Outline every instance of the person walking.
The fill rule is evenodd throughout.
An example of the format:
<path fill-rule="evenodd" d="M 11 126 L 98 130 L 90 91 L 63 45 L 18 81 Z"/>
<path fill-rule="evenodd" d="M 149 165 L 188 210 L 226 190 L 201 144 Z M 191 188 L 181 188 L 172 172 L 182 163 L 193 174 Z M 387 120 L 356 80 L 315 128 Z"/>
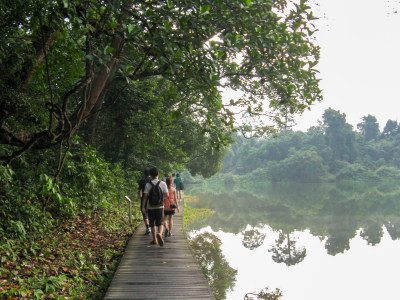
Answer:
<path fill-rule="evenodd" d="M 164 206 L 164 213 L 165 217 L 164 222 L 165 232 L 165 236 L 171 236 L 174 234 L 172 233 L 173 227 L 173 215 L 175 214 L 175 210 L 176 208 L 179 213 L 179 206 L 177 200 L 177 195 L 176 190 L 172 185 L 172 177 L 168 177 L 166 181 L 169 196 L 165 199 Z M 168 227 L 167 224 L 167 217 L 168 219 Z"/>
<path fill-rule="evenodd" d="M 180 202 L 182 199 L 181 185 L 182 179 L 180 176 L 180 174 L 177 174 L 175 179 L 174 181 L 177 193 L 178 202 Z"/>
<path fill-rule="evenodd" d="M 167 173 L 164 178 L 163 177 L 162 181 L 166 182 L 167 178 L 170 177 Z"/>
<path fill-rule="evenodd" d="M 149 220 L 149 226 L 150 226 L 153 239 L 151 242 L 153 244 L 158 244 L 163 247 L 164 241 L 162 236 L 163 232 L 164 216 L 164 199 L 169 196 L 167 187 L 166 183 L 158 179 L 159 173 L 157 168 L 150 168 L 149 173 L 150 171 L 151 181 L 145 185 L 144 196 L 142 207 L 142 212 L 146 213 L 146 206 Z M 159 229 L 157 233 L 156 227 Z"/>
<path fill-rule="evenodd" d="M 141 202 L 141 208 L 143 205 L 144 190 L 147 183 L 151 181 L 151 178 L 148 167 L 143 172 L 144 177 L 139 180 L 138 185 L 138 196 Z M 143 221 L 144 221 L 146 228 L 145 235 L 148 235 L 150 232 L 149 220 L 148 218 L 147 207 L 145 213 L 142 212 Z"/>
<path fill-rule="evenodd" d="M 175 178 L 175 173 L 172 173 L 172 185 L 176 190 L 175 182 L 174 181 L 176 177 Z"/>

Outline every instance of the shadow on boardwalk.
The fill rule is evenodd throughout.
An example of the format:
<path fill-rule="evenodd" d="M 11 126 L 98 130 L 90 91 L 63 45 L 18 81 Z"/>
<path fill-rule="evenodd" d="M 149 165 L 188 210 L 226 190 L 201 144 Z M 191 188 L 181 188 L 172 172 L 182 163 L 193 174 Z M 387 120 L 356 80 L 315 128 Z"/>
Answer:
<path fill-rule="evenodd" d="M 163 247 L 156 245 L 150 245 L 151 235 L 144 235 L 145 229 L 144 225 L 139 226 L 129 242 L 124 255 L 120 263 L 104 299 L 151 299 L 155 300 L 160 299 L 204 299 L 215 299 L 201 268 L 192 254 L 188 243 L 185 236 L 182 224 L 182 209 L 180 213 L 174 216 L 174 236 L 165 238 L 165 243 Z"/>

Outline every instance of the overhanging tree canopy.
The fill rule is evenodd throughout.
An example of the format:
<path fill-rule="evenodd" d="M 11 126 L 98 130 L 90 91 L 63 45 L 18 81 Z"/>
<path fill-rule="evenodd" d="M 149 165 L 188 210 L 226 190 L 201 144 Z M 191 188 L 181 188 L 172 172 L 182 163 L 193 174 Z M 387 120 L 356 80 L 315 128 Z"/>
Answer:
<path fill-rule="evenodd" d="M 278 111 L 282 107 L 287 107 L 290 113 L 301 112 L 313 102 L 321 98 L 315 67 L 319 58 L 318 48 L 312 44 L 310 23 L 314 18 L 305 0 L 297 4 L 281 0 L 207 0 L 129 1 L 41 0 L 30 3 L 20 0 L 0 4 L 0 60 L 0 143 L 10 145 L 13 153 L 3 159 L 8 162 L 30 148 L 45 149 L 68 139 L 90 115 L 116 76 L 122 76 L 128 84 L 151 77 L 160 76 L 172 82 L 181 94 L 180 101 L 174 104 L 175 112 L 173 116 L 179 119 L 189 106 L 192 115 L 205 120 L 204 132 L 212 133 L 214 129 L 213 124 L 221 122 L 232 127 L 235 118 L 231 108 L 222 101 L 220 87 L 228 87 L 245 92 L 239 101 L 232 101 L 230 105 L 244 107 L 250 116 L 266 115 L 265 104 Z M 221 142 L 222 136 L 217 135 L 216 142 Z"/>

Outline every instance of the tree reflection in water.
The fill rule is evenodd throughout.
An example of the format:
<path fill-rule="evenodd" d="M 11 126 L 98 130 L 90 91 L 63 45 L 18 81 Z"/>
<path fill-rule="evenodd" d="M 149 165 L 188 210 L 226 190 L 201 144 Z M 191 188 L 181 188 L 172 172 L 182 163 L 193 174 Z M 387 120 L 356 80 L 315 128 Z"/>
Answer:
<path fill-rule="evenodd" d="M 383 228 L 381 223 L 377 223 L 376 221 L 369 220 L 363 229 L 361 230 L 360 235 L 361 236 L 367 241 L 369 245 L 374 245 L 379 244 L 383 235 Z"/>
<path fill-rule="evenodd" d="M 243 234 L 243 238 L 242 243 L 244 247 L 249 249 L 252 250 L 256 249 L 257 248 L 262 245 L 266 236 L 266 234 L 261 232 L 260 231 L 256 229 L 251 229 L 253 230 L 246 230 Z"/>
<path fill-rule="evenodd" d="M 205 275 L 216 298 L 217 299 L 225 299 L 227 290 L 232 290 L 235 285 L 236 280 L 237 270 L 234 269 L 229 265 L 221 251 L 221 240 L 213 234 L 208 232 L 205 232 L 198 235 L 189 241 L 190 245 L 195 256 L 199 262 Z"/>
<path fill-rule="evenodd" d="M 296 248 L 296 240 L 293 236 L 292 238 L 289 233 L 280 232 L 279 237 L 276 241 L 276 244 L 268 251 L 273 253 L 272 258 L 275 262 L 280 263 L 285 263 L 288 267 L 299 263 L 305 259 L 306 255 L 306 250 L 304 247 Z"/>
<path fill-rule="evenodd" d="M 265 237 L 262 232 L 247 230 L 248 226 L 256 227 L 267 225 L 277 232 L 307 231 L 325 241 L 325 247 L 328 254 L 333 256 L 339 253 L 343 253 L 350 249 L 350 240 L 359 234 L 370 245 L 376 245 L 380 243 L 385 227 L 393 240 L 400 239 L 400 186 L 394 182 L 386 179 L 379 182 L 343 182 L 339 184 L 299 184 L 287 183 L 270 185 L 257 183 L 250 183 L 246 185 L 223 188 L 219 186 L 219 194 L 215 195 L 205 186 L 198 185 L 188 192 L 199 196 L 199 202 L 192 206 L 202 208 L 210 208 L 216 212 L 211 217 L 192 229 L 199 229 L 209 225 L 214 232 L 219 230 L 243 235 L 243 246 L 251 250 L 261 246 Z M 290 256 L 281 262 L 287 261 L 290 265 L 294 251 L 287 236 L 277 240 L 275 259 L 279 260 L 286 255 L 284 251 L 290 251 Z M 299 261 L 302 261 L 303 250 L 298 250 L 297 256 Z"/>

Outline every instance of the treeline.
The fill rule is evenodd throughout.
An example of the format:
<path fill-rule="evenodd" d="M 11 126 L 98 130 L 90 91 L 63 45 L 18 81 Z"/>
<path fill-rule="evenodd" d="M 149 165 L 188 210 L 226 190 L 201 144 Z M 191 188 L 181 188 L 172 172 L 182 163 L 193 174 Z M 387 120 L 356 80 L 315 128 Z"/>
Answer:
<path fill-rule="evenodd" d="M 396 179 L 400 179 L 400 127 L 396 120 L 388 120 L 382 131 L 379 130 L 379 125 L 376 118 L 371 115 L 365 116 L 357 126 L 358 132 L 351 125 L 347 123 L 345 114 L 333 109 L 327 109 L 324 113 L 321 125 L 309 128 L 307 132 L 286 130 L 279 133 L 277 137 L 271 137 L 264 139 L 247 139 L 240 135 L 236 135 L 236 141 L 226 155 L 220 177 L 228 184 L 247 179 L 258 182 L 267 180 L 273 182 L 293 181 L 298 182 L 315 182 L 349 180 L 375 180 L 383 177 Z"/>

